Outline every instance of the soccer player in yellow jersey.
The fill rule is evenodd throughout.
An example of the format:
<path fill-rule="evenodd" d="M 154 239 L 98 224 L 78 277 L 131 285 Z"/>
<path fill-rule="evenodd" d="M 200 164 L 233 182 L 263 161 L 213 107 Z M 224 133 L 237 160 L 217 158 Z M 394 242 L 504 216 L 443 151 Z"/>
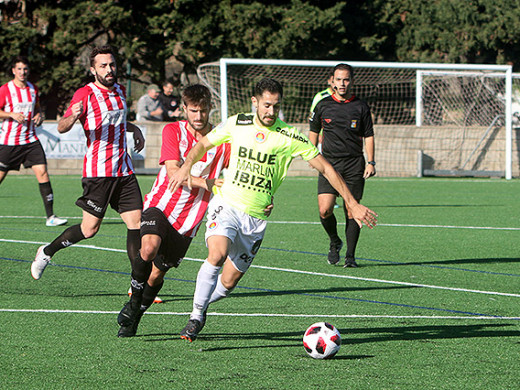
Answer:
<path fill-rule="evenodd" d="M 288 125 L 278 118 L 283 94 L 282 86 L 276 80 L 264 78 L 256 85 L 252 102 L 256 109 L 256 114 L 240 114 L 233 116 L 202 138 L 188 154 L 182 166 L 170 177 L 169 190 L 176 191 L 186 179 L 191 187 L 191 167 L 210 149 L 225 142 L 231 143 L 231 154 L 229 166 L 224 178 L 224 183 L 209 203 L 206 230 L 206 241 L 209 255 L 201 266 L 197 278 L 192 311 L 188 324 L 180 333 L 182 339 L 194 341 L 205 324 L 208 305 L 229 295 L 251 264 L 260 247 L 266 229 L 266 207 L 271 204 L 272 197 L 285 178 L 290 164 L 294 157 L 300 156 L 327 178 L 340 194 L 360 225 L 364 222 L 370 229 L 377 224 L 377 214 L 355 200 L 341 177 L 321 155 L 313 144 L 295 128 Z"/>

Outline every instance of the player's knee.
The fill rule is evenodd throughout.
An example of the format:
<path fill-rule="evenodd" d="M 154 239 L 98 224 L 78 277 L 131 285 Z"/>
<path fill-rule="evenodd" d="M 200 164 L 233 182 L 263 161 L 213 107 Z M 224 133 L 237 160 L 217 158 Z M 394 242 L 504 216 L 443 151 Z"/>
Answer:
<path fill-rule="evenodd" d="M 95 236 L 99 230 L 99 226 L 93 227 L 87 227 L 82 225 L 81 228 L 82 233 L 85 238 L 87 239 L 91 238 Z"/>
<path fill-rule="evenodd" d="M 156 257 L 157 253 L 157 248 L 149 243 L 143 243 L 141 248 L 140 250 L 141 258 L 145 261 L 151 261 Z"/>
<path fill-rule="evenodd" d="M 239 278 L 234 279 L 228 278 L 222 278 L 221 281 L 222 285 L 228 290 L 233 290 L 236 286 L 238 283 Z"/>
<path fill-rule="evenodd" d="M 333 213 L 333 208 L 325 207 L 321 207 L 319 208 L 320 218 L 324 219 L 330 217 Z"/>
<path fill-rule="evenodd" d="M 227 253 L 215 252 L 212 252 L 208 253 L 207 261 L 211 264 L 215 266 L 222 266 L 224 263 L 227 257 Z"/>

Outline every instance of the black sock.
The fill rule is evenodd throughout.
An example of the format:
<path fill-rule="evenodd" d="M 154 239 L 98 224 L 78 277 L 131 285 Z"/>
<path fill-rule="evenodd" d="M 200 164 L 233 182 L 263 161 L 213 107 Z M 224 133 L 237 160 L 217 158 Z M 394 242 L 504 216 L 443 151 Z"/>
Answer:
<path fill-rule="evenodd" d="M 77 224 L 70 227 L 63 231 L 60 236 L 59 236 L 47 246 L 44 249 L 44 253 L 49 256 L 53 256 L 56 252 L 62 249 L 72 245 L 86 238 L 81 231 L 81 225 Z"/>
<path fill-rule="evenodd" d="M 139 252 L 133 263 L 132 268 L 132 291 L 134 294 L 134 290 L 143 290 L 146 283 L 151 273 L 152 269 L 152 262 L 147 262 L 143 260 Z"/>
<path fill-rule="evenodd" d="M 48 218 L 54 214 L 53 211 L 53 193 L 51 185 L 49 180 L 49 182 L 43 183 L 39 183 L 39 188 L 40 192 L 44 205 L 47 217 Z"/>
<path fill-rule="evenodd" d="M 127 229 L 127 239 L 126 243 L 127 249 L 127 254 L 131 264 L 133 267 L 133 263 L 139 254 L 141 244 L 140 229 Z"/>
<path fill-rule="evenodd" d="M 320 217 L 320 221 L 322 225 L 329 237 L 331 242 L 338 242 L 340 239 L 337 233 L 337 221 L 334 214 L 332 214 L 328 217 L 324 219 Z"/>
<path fill-rule="evenodd" d="M 159 292 L 163 286 L 164 282 L 159 283 L 161 284 L 154 286 L 150 286 L 147 282 L 144 288 L 143 297 L 141 304 L 141 310 L 146 310 L 151 306 Z"/>
<path fill-rule="evenodd" d="M 355 254 L 356 248 L 360 234 L 360 227 L 354 219 L 348 219 L 346 229 L 345 228 L 347 247 L 346 258 L 355 258 Z"/>
<path fill-rule="evenodd" d="M 145 262 L 139 254 L 138 254 L 132 265 L 132 274 L 131 287 L 132 293 L 131 300 L 131 304 L 134 309 L 140 308 L 142 302 L 145 286 L 148 279 L 150 275 L 152 268 L 152 262 Z"/>

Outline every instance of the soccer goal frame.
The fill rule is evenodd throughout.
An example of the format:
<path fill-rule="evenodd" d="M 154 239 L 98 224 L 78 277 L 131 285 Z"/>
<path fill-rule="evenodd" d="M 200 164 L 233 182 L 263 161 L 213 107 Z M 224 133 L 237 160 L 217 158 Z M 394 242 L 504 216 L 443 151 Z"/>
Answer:
<path fill-rule="evenodd" d="M 415 86 L 416 90 L 415 125 L 421 128 L 422 102 L 422 77 L 428 72 L 459 72 L 488 73 L 496 77 L 504 77 L 505 89 L 502 97 L 504 105 L 504 125 L 505 131 L 504 162 L 503 171 L 498 172 L 499 176 L 503 176 L 508 180 L 512 178 L 512 76 L 512 65 L 450 64 L 418 63 L 373 62 L 343 61 L 320 61 L 298 60 L 256 59 L 223 58 L 219 60 L 220 75 L 219 86 L 209 85 L 213 92 L 220 101 L 220 118 L 227 118 L 232 113 L 228 112 L 229 103 L 228 98 L 228 68 L 237 65 L 267 65 L 301 67 L 332 67 L 339 63 L 347 63 L 355 68 L 404 69 L 416 70 Z"/>

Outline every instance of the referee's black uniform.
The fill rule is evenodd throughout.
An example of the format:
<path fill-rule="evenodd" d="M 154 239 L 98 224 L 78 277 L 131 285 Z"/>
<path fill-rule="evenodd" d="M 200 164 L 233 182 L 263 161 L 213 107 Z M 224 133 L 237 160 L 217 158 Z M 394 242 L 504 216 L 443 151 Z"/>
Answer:
<path fill-rule="evenodd" d="M 345 180 L 350 190 L 357 201 L 362 198 L 364 183 L 363 175 L 365 167 L 365 160 L 363 154 L 363 138 L 374 136 L 373 125 L 370 109 L 367 103 L 355 97 L 345 101 L 340 101 L 331 96 L 320 101 L 316 106 L 310 117 L 310 131 L 319 133 L 323 128 L 322 154 L 334 167 Z M 330 193 L 339 195 L 320 173 L 318 184 L 318 193 Z"/>
<path fill-rule="evenodd" d="M 319 134 L 323 129 L 322 154 L 343 178 L 354 198 L 359 202 L 363 196 L 364 184 L 365 159 L 363 152 L 363 138 L 374 136 L 373 125 L 370 109 L 367 103 L 353 96 L 349 99 L 344 101 L 337 100 L 333 95 L 322 99 L 315 107 L 310 117 L 310 131 Z M 336 264 L 339 259 L 339 252 L 343 244 L 337 233 L 337 222 L 333 212 L 331 215 L 325 218 L 320 217 L 321 222 L 330 239 L 330 249 L 328 258 L 329 264 Z M 355 219 L 349 219 L 347 211 L 345 232 L 347 244 L 347 251 L 345 259 L 345 267 L 358 267 L 355 258 L 355 251 L 360 233 L 360 229 Z M 318 194 L 329 194 L 340 196 L 324 176 L 320 174 L 318 178 Z"/>

